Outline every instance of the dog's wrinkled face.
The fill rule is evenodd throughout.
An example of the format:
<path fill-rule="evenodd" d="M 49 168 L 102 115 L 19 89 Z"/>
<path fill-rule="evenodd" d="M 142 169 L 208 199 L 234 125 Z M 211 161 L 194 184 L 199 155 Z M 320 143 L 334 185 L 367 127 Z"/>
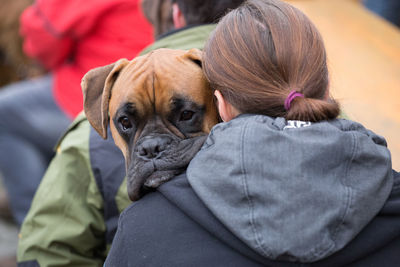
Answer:
<path fill-rule="evenodd" d="M 84 94 L 84 108 L 88 120 L 103 138 L 107 138 L 107 126 L 109 122 L 114 140 L 125 156 L 128 184 L 128 193 L 131 200 L 137 200 L 145 193 L 182 172 L 201 147 L 212 126 L 217 123 L 217 112 L 212 100 L 212 93 L 201 69 L 201 52 L 195 48 L 189 51 L 163 49 L 158 49 L 147 55 L 136 58 L 132 61 L 120 60 L 114 64 L 93 70 L 87 73 L 82 82 L 82 86 Z"/>

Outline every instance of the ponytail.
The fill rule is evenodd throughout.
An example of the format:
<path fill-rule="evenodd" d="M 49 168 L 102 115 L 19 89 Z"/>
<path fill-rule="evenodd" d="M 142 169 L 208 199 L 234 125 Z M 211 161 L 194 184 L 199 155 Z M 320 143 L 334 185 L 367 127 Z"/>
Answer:
<path fill-rule="evenodd" d="M 284 116 L 286 120 L 295 120 L 315 122 L 334 119 L 339 116 L 340 112 L 340 107 L 338 103 L 333 99 L 325 100 L 302 97 L 296 97 L 292 102 L 291 108 L 288 110 L 286 115 Z"/>
<path fill-rule="evenodd" d="M 322 38 L 313 23 L 299 10 L 284 2 L 276 0 L 247 0 L 243 5 L 227 14 L 219 23 L 216 29 L 211 35 L 204 49 L 205 53 L 203 59 L 204 72 L 213 89 L 219 90 L 226 100 L 242 113 L 262 114 L 272 117 L 283 117 L 289 120 L 317 121 L 334 119 L 340 114 L 340 108 L 337 102 L 333 100 L 325 100 L 329 84 L 329 77 L 326 60 L 326 53 Z M 290 93 L 289 88 L 296 88 L 305 97 L 296 97 L 292 99 L 290 109 L 285 109 L 285 101 Z"/>

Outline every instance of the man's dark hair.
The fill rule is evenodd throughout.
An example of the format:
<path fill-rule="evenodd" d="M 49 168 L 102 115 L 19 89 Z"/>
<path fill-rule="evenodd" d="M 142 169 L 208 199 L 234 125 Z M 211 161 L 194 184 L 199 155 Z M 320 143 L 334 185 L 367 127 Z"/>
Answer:
<path fill-rule="evenodd" d="M 172 0 L 177 3 L 186 21 L 187 25 L 213 23 L 217 23 L 221 17 L 231 10 L 236 8 L 242 4 L 246 0 Z"/>

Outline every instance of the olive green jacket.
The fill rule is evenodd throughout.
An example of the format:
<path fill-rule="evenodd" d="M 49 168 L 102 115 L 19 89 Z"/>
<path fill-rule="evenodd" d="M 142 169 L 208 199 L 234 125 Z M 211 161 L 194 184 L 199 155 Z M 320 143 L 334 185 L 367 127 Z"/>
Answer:
<path fill-rule="evenodd" d="M 80 266 L 102 266 L 114 235 L 118 219 L 119 213 L 130 204 L 127 192 L 123 157 L 115 146 L 108 151 L 104 151 L 105 147 L 110 147 L 111 137 L 105 141 L 101 141 L 90 125 L 82 112 L 75 120 L 57 146 L 57 152 L 50 165 L 41 183 L 35 196 L 30 210 L 23 224 L 20 232 L 17 257 L 19 266 Z M 188 28 L 171 34 L 159 40 L 144 50 L 143 54 L 158 48 L 188 49 L 193 48 L 202 48 L 210 32 L 214 29 L 216 25 L 202 25 Z"/>

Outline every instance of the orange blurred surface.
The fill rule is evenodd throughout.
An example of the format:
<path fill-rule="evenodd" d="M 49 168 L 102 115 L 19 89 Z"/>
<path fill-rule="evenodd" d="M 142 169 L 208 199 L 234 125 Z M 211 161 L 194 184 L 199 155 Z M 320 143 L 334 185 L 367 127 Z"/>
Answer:
<path fill-rule="evenodd" d="M 331 83 L 331 94 L 340 102 L 343 109 L 350 119 L 360 122 L 367 128 L 385 137 L 392 154 L 393 166 L 396 170 L 400 171 L 400 29 L 373 14 L 356 1 L 344 0 L 287 0 L 308 15 L 312 21 L 316 24 L 322 35 L 327 49 Z"/>

